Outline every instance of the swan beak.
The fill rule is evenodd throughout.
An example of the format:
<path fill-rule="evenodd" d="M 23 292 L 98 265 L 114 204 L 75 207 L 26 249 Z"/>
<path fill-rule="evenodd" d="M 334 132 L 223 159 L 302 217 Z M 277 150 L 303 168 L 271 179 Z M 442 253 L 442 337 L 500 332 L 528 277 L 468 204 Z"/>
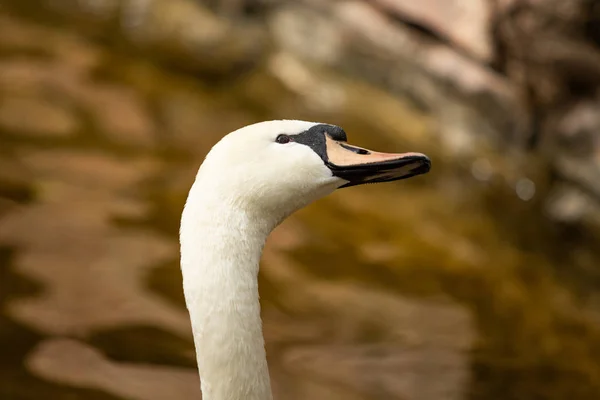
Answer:
<path fill-rule="evenodd" d="M 349 145 L 345 142 L 334 140 L 326 134 L 326 141 L 327 165 L 334 175 L 348 181 L 341 188 L 371 183 L 389 182 L 408 178 L 429 172 L 431 165 L 431 161 L 426 155 L 419 153 L 381 153 Z"/>

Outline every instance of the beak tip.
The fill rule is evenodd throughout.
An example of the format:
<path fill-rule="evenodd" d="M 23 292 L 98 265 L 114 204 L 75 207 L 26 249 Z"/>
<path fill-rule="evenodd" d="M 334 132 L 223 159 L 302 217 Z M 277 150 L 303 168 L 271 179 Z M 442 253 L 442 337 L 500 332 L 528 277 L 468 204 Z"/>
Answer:
<path fill-rule="evenodd" d="M 424 166 L 425 172 L 429 172 L 431 168 L 431 159 L 429 157 L 425 156 L 424 162 Z"/>
<path fill-rule="evenodd" d="M 415 175 L 419 175 L 428 173 L 431 169 L 431 159 L 427 156 L 423 154 L 419 154 L 418 156 L 417 154 L 418 160 L 418 162 L 416 166 L 412 171 Z"/>

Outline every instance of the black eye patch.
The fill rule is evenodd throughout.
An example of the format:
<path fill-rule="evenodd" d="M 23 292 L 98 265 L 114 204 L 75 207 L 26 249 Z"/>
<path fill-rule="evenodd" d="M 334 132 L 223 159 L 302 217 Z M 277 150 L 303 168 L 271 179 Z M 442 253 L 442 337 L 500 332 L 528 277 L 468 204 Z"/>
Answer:
<path fill-rule="evenodd" d="M 338 126 L 325 124 L 318 124 L 303 132 L 295 135 L 291 135 L 290 138 L 295 142 L 306 145 L 312 149 L 316 154 L 320 156 L 323 161 L 327 163 L 328 159 L 326 149 L 326 134 L 330 136 L 333 140 L 345 142 L 347 139 L 345 131 Z"/>

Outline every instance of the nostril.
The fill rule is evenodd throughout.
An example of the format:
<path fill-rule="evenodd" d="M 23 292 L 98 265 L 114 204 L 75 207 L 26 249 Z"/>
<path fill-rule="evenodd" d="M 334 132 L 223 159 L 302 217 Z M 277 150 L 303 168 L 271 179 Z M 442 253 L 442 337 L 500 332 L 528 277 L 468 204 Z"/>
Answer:
<path fill-rule="evenodd" d="M 367 155 L 371 153 L 368 150 L 351 146 L 347 145 L 343 143 L 340 143 L 341 146 L 346 149 L 360 155 Z"/>

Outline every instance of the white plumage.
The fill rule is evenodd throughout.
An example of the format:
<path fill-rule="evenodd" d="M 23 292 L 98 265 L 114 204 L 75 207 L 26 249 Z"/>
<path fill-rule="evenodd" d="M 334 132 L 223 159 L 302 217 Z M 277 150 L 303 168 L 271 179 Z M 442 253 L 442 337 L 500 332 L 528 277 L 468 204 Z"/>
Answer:
<path fill-rule="evenodd" d="M 291 213 L 345 185 L 400 179 L 429 171 L 430 162 L 424 155 L 415 153 L 397 154 L 377 153 L 347 145 L 341 127 L 303 121 L 283 120 L 263 122 L 245 127 L 229 134 L 212 148 L 199 170 L 183 211 L 180 230 L 181 260 L 185 298 L 191 319 L 202 391 L 204 400 L 267 400 L 272 398 L 262 331 L 257 276 L 262 249 L 269 233 Z"/>

